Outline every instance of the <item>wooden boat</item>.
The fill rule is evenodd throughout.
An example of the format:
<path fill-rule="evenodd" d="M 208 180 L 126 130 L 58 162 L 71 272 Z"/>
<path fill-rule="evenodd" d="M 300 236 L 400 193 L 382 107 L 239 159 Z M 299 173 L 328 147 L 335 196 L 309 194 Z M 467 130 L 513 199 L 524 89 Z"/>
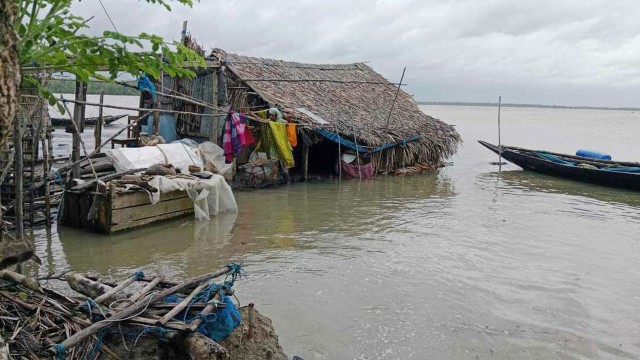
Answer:
<path fill-rule="evenodd" d="M 72 124 L 69 118 L 51 118 L 51 122 L 52 126 L 56 127 L 71 126 Z M 122 118 L 127 116 L 127 114 L 121 114 L 119 115 L 111 115 L 103 116 L 103 120 L 105 125 L 116 121 Z M 95 126 L 98 121 L 98 117 L 89 117 L 85 119 L 85 126 Z"/>
<path fill-rule="evenodd" d="M 502 145 L 501 149 L 502 157 L 506 160 L 511 162 L 526 170 L 533 171 L 544 174 L 613 187 L 624 188 L 640 191 L 640 163 L 634 162 L 624 162 L 595 159 L 540 150 L 534 150 Z M 479 140 L 479 143 L 497 154 L 501 151 L 498 146 Z"/>

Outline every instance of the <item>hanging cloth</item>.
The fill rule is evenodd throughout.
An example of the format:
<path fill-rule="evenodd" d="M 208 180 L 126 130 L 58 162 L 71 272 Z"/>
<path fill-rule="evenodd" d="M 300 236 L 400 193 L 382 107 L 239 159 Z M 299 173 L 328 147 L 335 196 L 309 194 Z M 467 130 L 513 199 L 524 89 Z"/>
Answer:
<path fill-rule="evenodd" d="M 268 123 L 269 131 L 267 131 L 267 135 L 270 146 L 274 151 L 276 156 L 286 168 L 291 168 L 295 166 L 291 145 L 289 142 L 287 135 L 286 124 L 272 121 Z"/>
<path fill-rule="evenodd" d="M 236 130 L 236 139 L 237 137 L 236 145 L 241 147 L 246 145 L 245 133 L 245 129 L 246 125 L 241 119 L 242 114 L 235 112 L 230 113 L 233 126 Z M 234 152 L 236 152 L 235 145 L 234 147 Z M 232 141 L 233 143 L 233 136 Z"/>
<path fill-rule="evenodd" d="M 247 128 L 247 115 L 240 113 L 239 116 L 239 120 L 242 131 L 244 138 L 244 146 L 249 146 L 254 144 L 255 143 L 255 139 L 253 135 L 251 130 Z"/>
<path fill-rule="evenodd" d="M 225 125 L 223 139 L 223 146 L 225 161 L 225 163 L 230 164 L 233 160 L 233 149 L 231 140 L 232 132 L 231 128 L 232 124 L 228 115 L 225 121 Z"/>
<path fill-rule="evenodd" d="M 286 126 L 287 135 L 288 139 L 289 142 L 292 147 L 296 147 L 297 145 L 297 140 L 296 125 L 292 123 L 288 123 Z"/>

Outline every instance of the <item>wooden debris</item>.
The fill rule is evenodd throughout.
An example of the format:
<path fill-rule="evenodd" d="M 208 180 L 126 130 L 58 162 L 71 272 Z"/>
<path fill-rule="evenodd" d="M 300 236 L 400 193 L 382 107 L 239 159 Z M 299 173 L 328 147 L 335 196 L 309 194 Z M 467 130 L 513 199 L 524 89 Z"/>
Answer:
<path fill-rule="evenodd" d="M 164 276 L 147 277 L 141 272 L 135 273 L 114 286 L 109 286 L 80 274 L 71 272 L 64 275 L 64 279 L 73 289 L 89 298 L 83 299 L 68 297 L 51 290 L 42 288 L 36 280 L 8 271 L 0 272 L 0 323 L 3 327 L 9 358 L 27 358 L 31 359 L 49 357 L 53 354 L 71 359 L 98 359 L 101 355 L 112 358 L 118 357 L 104 342 L 125 336 L 136 339 L 131 342 L 135 345 L 140 337 L 155 337 L 159 340 L 171 342 L 184 351 L 187 357 L 202 359 L 217 359 L 226 358 L 228 354 L 224 347 L 200 333 L 195 331 L 202 322 L 204 317 L 227 304 L 220 302 L 223 292 L 202 293 L 213 279 L 230 273 L 234 280 L 240 270 L 237 265 L 230 265 L 222 269 L 177 283 L 166 281 Z M 163 302 L 167 297 L 174 294 L 184 300 L 174 303 Z M 126 298 L 122 291 L 135 285 L 136 289 Z M 49 278 L 62 280 L 61 275 Z M 193 301 L 204 295 L 203 300 Z M 168 282 L 176 284 L 169 287 Z"/>

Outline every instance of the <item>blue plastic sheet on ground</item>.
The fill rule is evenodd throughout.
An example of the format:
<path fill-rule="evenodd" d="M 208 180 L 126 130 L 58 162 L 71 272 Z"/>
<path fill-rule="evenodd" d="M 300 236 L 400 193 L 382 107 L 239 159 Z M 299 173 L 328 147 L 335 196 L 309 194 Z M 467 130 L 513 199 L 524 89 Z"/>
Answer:
<path fill-rule="evenodd" d="M 205 316 L 202 323 L 198 326 L 197 331 L 217 342 L 223 339 L 231 333 L 239 324 L 242 318 L 233 301 L 228 295 L 223 298 L 223 303 L 225 303 L 226 307 L 218 309 L 217 312 Z"/>

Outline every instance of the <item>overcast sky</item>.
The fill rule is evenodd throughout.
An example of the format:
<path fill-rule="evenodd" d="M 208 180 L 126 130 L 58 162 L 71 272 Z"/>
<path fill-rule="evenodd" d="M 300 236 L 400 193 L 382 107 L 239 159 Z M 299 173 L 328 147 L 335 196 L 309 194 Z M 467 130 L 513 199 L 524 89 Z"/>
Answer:
<path fill-rule="evenodd" d="M 640 1 L 634 0 L 386 0 L 296 0 L 250 0 L 236 1 L 202 0 L 191 8 L 174 3 L 172 13 L 162 7 L 135 0 L 102 0 L 119 31 L 132 35 L 143 31 L 157 34 L 169 39 L 179 39 L 182 20 L 188 20 L 189 31 L 207 50 L 216 47 L 239 54 L 314 63 L 337 63 L 369 61 L 369 65 L 392 81 L 397 82 L 405 65 L 407 89 L 418 101 L 496 102 L 500 94 L 507 103 L 640 107 Z M 90 23 L 92 33 L 113 30 L 97 0 L 84 0 L 74 5 L 74 12 L 85 17 L 96 16 Z"/>

